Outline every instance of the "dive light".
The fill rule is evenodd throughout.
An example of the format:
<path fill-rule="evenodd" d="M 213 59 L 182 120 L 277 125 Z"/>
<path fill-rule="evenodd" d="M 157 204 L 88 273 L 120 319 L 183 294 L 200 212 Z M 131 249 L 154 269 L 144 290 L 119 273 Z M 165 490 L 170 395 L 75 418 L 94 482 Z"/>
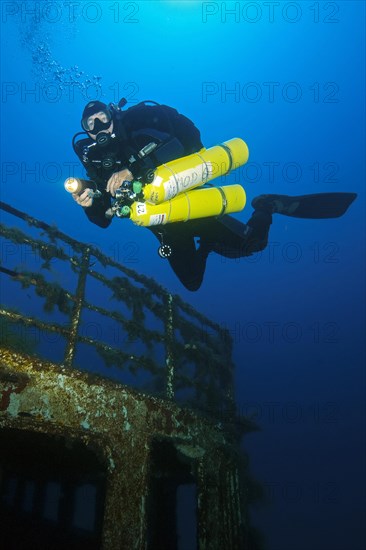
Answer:
<path fill-rule="evenodd" d="M 80 178 L 70 177 L 65 180 L 64 185 L 66 191 L 70 193 L 79 195 L 83 193 L 86 188 L 90 190 L 89 194 L 91 198 L 96 198 L 101 196 L 101 192 L 96 188 L 96 184 L 92 181 Z M 95 187 L 95 190 L 91 189 L 91 185 Z"/>

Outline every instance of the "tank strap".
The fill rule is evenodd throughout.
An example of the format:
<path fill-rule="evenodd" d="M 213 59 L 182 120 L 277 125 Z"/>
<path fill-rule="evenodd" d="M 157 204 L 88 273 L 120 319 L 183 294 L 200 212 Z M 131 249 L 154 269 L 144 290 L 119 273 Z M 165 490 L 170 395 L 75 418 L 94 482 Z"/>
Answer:
<path fill-rule="evenodd" d="M 219 144 L 218 146 L 224 149 L 228 155 L 229 159 L 229 167 L 226 173 L 222 175 L 226 175 L 230 173 L 232 169 L 233 165 L 233 161 L 232 154 L 230 148 L 226 145 L 222 143 L 223 144 Z"/>
<path fill-rule="evenodd" d="M 220 213 L 219 213 L 217 217 L 219 218 L 223 216 L 225 214 L 227 206 L 227 199 L 222 187 L 217 187 L 217 188 L 221 195 L 222 199 L 222 209 Z"/>

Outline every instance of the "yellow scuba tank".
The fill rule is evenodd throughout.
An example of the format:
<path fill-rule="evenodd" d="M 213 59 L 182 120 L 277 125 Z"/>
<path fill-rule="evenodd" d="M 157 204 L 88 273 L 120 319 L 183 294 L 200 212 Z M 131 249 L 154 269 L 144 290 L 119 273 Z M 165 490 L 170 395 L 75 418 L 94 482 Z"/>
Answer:
<path fill-rule="evenodd" d="M 221 215 L 240 211 L 244 208 L 246 201 L 246 195 L 244 189 L 239 185 L 229 185 L 229 186 L 198 189 L 183 193 L 172 199 L 159 204 L 153 204 L 145 202 L 133 202 L 130 207 L 126 207 L 117 213 L 118 217 L 128 216 L 135 224 L 142 226 L 148 226 L 164 224 L 176 222 L 183 222 L 194 219 Z"/>
<path fill-rule="evenodd" d="M 171 199 L 178 195 L 194 188 L 202 185 L 215 178 L 226 174 L 244 164 L 248 161 L 249 151 L 246 143 L 240 138 L 233 138 L 220 145 L 215 146 L 208 149 L 203 148 L 198 152 L 192 154 L 169 162 L 158 167 L 154 172 L 154 177 L 153 181 L 143 187 L 142 192 L 144 200 L 154 204 L 158 204 Z"/>
<path fill-rule="evenodd" d="M 234 138 L 221 144 L 208 149 L 202 149 L 198 152 L 169 162 L 158 167 L 154 170 L 152 183 L 144 185 L 140 182 L 123 182 L 126 186 L 121 185 L 120 198 L 116 198 L 115 205 L 106 212 L 106 217 L 128 217 L 136 224 L 142 226 L 149 226 L 177 222 L 183 222 L 194 219 L 216 216 L 240 211 L 244 208 L 246 201 L 245 190 L 239 185 L 232 185 L 200 189 L 196 188 L 219 176 L 224 175 L 246 163 L 249 156 L 248 146 L 241 138 Z M 97 197 L 101 195 L 94 182 L 76 178 L 68 178 L 65 182 L 65 189 L 71 193 L 82 193 L 85 188 L 95 186 L 95 190 L 90 190 L 90 196 Z"/>

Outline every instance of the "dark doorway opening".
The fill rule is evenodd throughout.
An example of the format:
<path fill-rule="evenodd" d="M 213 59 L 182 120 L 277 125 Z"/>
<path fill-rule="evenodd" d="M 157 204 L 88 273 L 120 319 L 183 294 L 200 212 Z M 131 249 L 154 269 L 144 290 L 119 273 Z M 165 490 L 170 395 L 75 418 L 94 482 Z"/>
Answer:
<path fill-rule="evenodd" d="M 194 471 L 194 461 L 187 458 L 177 451 L 173 443 L 165 440 L 155 440 L 151 446 L 150 479 L 148 502 L 148 515 L 147 519 L 148 529 L 147 537 L 148 545 L 148 550 L 194 550 L 197 546 L 197 486 Z"/>
<path fill-rule="evenodd" d="M 1 547 L 7 550 L 94 550 L 101 548 L 102 529 L 106 484 L 106 469 L 95 453 L 78 440 L 35 432 L 13 429 L 1 429 L 0 434 L 0 509 Z"/>

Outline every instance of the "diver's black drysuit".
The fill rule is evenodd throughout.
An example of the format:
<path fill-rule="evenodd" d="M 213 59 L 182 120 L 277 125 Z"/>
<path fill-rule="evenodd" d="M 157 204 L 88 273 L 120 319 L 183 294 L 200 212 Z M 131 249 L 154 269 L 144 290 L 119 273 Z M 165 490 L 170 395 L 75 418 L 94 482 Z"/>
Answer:
<path fill-rule="evenodd" d="M 131 171 L 135 179 L 141 178 L 145 170 L 198 151 L 203 147 L 199 131 L 191 121 L 171 107 L 156 104 L 150 105 L 143 102 L 124 111 L 115 111 L 113 115 L 113 132 L 114 136 L 105 147 L 96 144 L 90 137 L 77 141 L 73 140 L 74 150 L 84 166 L 88 176 L 97 186 L 102 193 L 101 197 L 94 200 L 92 206 L 84 209 L 90 221 L 103 228 L 107 228 L 112 221 L 104 215 L 111 205 L 111 195 L 105 190 L 108 180 L 112 174 L 125 168 Z M 256 210 L 246 225 L 227 215 L 149 227 L 163 245 L 170 245 L 172 252 L 169 258 L 170 265 L 184 286 L 193 291 L 198 289 L 202 282 L 208 253 L 212 251 L 230 258 L 244 257 L 265 248 L 272 219 L 271 213 L 264 210 Z M 136 160 L 137 152 L 153 141 L 159 145 L 143 162 Z M 196 247 L 195 240 L 198 236 L 201 245 Z"/>

